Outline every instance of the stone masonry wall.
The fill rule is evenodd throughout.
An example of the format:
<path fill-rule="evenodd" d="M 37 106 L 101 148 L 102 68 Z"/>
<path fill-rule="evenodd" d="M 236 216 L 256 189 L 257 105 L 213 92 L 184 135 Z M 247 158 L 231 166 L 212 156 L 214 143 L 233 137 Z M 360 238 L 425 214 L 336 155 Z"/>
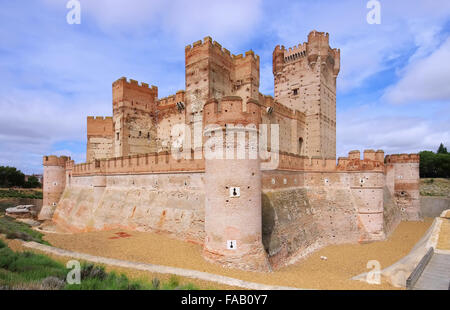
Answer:
<path fill-rule="evenodd" d="M 53 221 L 73 232 L 81 232 L 119 228 L 144 231 L 163 232 L 185 240 L 202 243 L 204 238 L 204 186 L 203 173 L 180 173 L 178 174 L 126 175 L 105 176 L 106 183 L 101 192 L 96 192 L 97 184 L 94 176 L 85 176 L 73 177 L 71 185 L 66 187 L 57 209 L 54 214 Z"/>
<path fill-rule="evenodd" d="M 89 116 L 87 119 L 87 144 L 86 161 L 89 162 L 98 159 L 108 158 L 112 157 L 113 153 L 113 121 L 112 117 L 93 117 Z"/>

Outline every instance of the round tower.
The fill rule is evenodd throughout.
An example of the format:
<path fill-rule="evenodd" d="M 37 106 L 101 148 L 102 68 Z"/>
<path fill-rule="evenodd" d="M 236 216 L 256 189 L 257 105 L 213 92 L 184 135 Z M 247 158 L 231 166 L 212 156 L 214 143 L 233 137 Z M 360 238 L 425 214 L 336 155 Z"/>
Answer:
<path fill-rule="evenodd" d="M 249 100 L 244 106 L 241 97 L 223 97 L 219 104 L 215 99 L 208 101 L 204 107 L 204 112 L 205 158 L 205 229 L 206 235 L 203 254 L 207 260 L 217 262 L 228 267 L 259 271 L 266 271 L 270 269 L 266 253 L 262 243 L 261 177 L 260 163 L 257 145 L 258 128 L 261 121 L 261 113 L 259 103 L 255 100 Z M 209 148 L 214 149 L 214 155 L 208 154 Z M 207 136 L 212 138 L 214 143 L 209 142 Z"/>
<path fill-rule="evenodd" d="M 66 182 L 66 171 L 65 166 L 67 161 L 70 160 L 70 157 L 63 156 L 59 157 L 52 155 L 50 156 L 44 156 L 43 161 L 44 170 L 43 173 L 43 205 L 38 217 L 39 220 L 51 220 L 58 203 L 65 188 Z"/>

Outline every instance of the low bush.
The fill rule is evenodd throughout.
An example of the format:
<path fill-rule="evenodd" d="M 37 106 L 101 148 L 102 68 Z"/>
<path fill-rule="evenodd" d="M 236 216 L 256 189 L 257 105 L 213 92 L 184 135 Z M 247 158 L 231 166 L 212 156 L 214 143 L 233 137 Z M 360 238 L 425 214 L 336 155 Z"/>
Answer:
<path fill-rule="evenodd" d="M 34 230 L 28 225 L 24 223 L 18 222 L 13 218 L 8 216 L 0 217 L 0 233 L 5 234 L 8 239 L 20 239 L 26 241 L 33 241 L 44 244 L 48 245 L 50 244 L 43 239 L 43 234 L 39 232 Z"/>
<path fill-rule="evenodd" d="M 143 280 L 130 280 L 123 274 L 118 275 L 114 272 L 106 272 L 104 267 L 84 262 L 81 266 L 81 284 L 67 284 L 65 280 L 69 270 L 61 263 L 53 260 L 47 256 L 30 252 L 14 252 L 0 239 L 0 289 L 34 289 L 57 290 L 61 289 L 76 290 L 133 290 L 160 289 L 160 279 L 154 278 L 151 282 Z M 161 289 L 197 289 L 194 285 L 190 284 L 181 287 L 177 278 L 173 277 L 166 283 L 162 284 Z"/>

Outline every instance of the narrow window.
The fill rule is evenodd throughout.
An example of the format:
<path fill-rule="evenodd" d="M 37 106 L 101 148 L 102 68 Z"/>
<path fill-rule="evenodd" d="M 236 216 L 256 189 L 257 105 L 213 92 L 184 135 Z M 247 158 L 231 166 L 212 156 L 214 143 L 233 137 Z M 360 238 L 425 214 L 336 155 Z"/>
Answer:
<path fill-rule="evenodd" d="M 298 95 L 298 89 L 294 89 L 293 92 L 294 97 L 295 96 Z"/>
<path fill-rule="evenodd" d="M 116 140 L 119 140 L 119 132 L 117 132 L 116 135 Z"/>
<path fill-rule="evenodd" d="M 303 138 L 299 138 L 299 146 L 298 144 L 299 149 L 298 151 L 299 155 L 302 155 L 303 151 Z"/>

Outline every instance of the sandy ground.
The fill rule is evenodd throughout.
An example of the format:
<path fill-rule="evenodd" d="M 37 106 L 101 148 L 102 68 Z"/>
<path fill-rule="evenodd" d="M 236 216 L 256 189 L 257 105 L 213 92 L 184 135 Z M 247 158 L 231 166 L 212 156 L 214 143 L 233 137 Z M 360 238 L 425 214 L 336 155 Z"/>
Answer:
<path fill-rule="evenodd" d="M 312 254 L 305 259 L 293 265 L 282 268 L 270 273 L 245 272 L 240 270 L 223 268 L 219 265 L 206 262 L 201 256 L 202 246 L 188 243 L 159 234 L 119 230 L 74 234 L 47 234 L 44 238 L 56 247 L 99 256 L 191 269 L 218 274 L 258 283 L 313 289 L 397 289 L 385 282 L 380 285 L 373 285 L 358 281 L 350 280 L 352 276 L 369 271 L 366 264 L 371 260 L 379 261 L 382 269 L 387 267 L 406 255 L 423 235 L 432 223 L 432 219 L 427 218 L 422 222 L 402 222 L 387 241 L 377 242 L 366 244 L 349 244 L 328 246 Z M 222 289 L 227 287 L 213 283 L 213 288 Z M 146 277 L 145 273 L 135 271 L 137 276 Z M 211 288 L 211 284 L 203 284 L 201 288 Z M 328 260 L 321 260 L 320 256 L 326 256 Z"/>

